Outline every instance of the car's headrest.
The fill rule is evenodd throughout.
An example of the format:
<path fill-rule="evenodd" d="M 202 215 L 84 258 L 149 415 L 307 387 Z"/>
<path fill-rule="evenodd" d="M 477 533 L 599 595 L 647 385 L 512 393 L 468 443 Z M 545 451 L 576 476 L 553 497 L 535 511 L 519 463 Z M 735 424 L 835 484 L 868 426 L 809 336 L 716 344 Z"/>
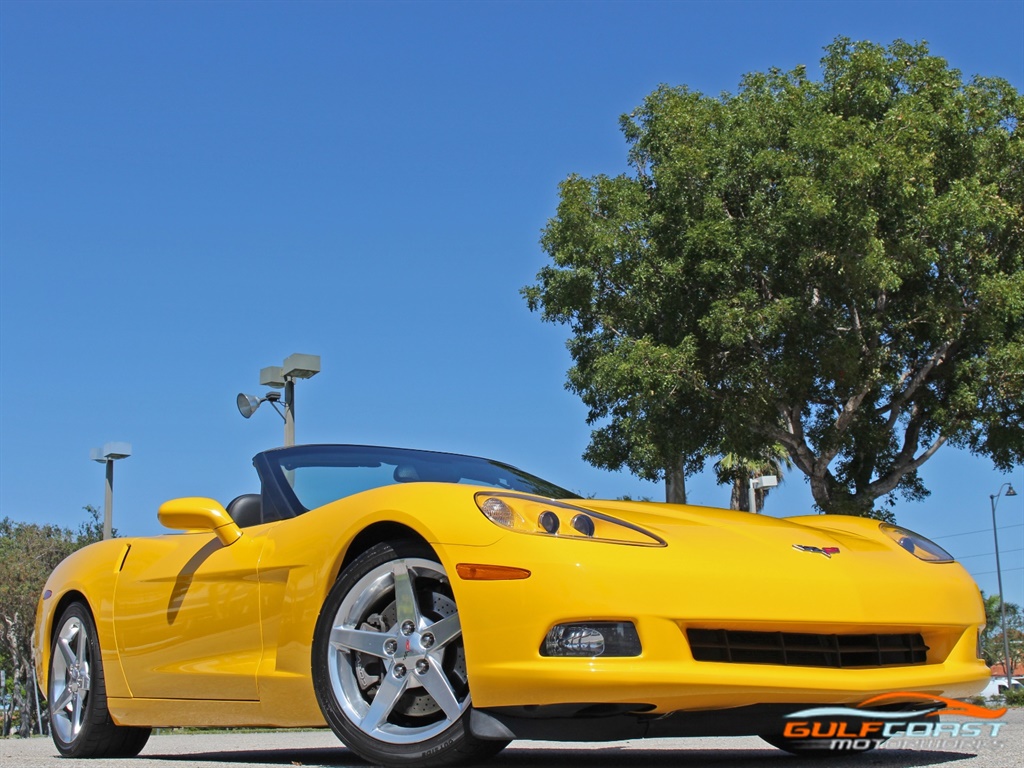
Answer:
<path fill-rule="evenodd" d="M 399 483 L 412 482 L 420 481 L 420 476 L 416 467 L 412 465 L 400 465 L 396 467 L 393 476 L 395 481 Z"/>
<path fill-rule="evenodd" d="M 237 497 L 227 505 L 226 511 L 235 523 L 241 528 L 262 524 L 262 499 L 260 494 L 244 494 Z"/>

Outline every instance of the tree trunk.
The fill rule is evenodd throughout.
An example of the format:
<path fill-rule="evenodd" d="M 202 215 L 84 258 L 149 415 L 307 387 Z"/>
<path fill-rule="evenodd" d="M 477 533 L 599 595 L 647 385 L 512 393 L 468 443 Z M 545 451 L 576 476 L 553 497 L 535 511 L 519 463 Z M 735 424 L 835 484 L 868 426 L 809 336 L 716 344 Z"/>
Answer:
<path fill-rule="evenodd" d="M 685 474 L 683 470 L 683 461 L 681 457 L 679 462 L 673 467 L 667 469 L 665 473 L 666 485 L 666 503 L 683 504 L 687 504 L 685 485 Z"/>
<path fill-rule="evenodd" d="M 731 490 L 730 501 L 730 510 L 748 511 L 749 501 L 745 483 L 749 483 L 749 478 L 745 475 L 734 478 Z"/>

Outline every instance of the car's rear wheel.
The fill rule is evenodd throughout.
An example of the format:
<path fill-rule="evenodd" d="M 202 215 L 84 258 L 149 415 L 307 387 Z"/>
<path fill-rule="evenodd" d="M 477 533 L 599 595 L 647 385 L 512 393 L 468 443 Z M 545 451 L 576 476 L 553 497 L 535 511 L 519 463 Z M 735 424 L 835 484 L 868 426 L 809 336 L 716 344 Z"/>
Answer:
<path fill-rule="evenodd" d="M 107 707 L 104 673 L 95 623 L 88 608 L 77 601 L 68 606 L 59 620 L 51 649 L 48 700 L 49 715 L 52 739 L 59 752 L 66 757 L 81 758 L 133 757 L 141 751 L 150 736 L 150 728 L 119 726 L 113 722 Z"/>
<path fill-rule="evenodd" d="M 447 574 L 428 546 L 405 541 L 377 544 L 354 560 L 341 574 L 325 602 L 316 627 L 312 655 L 313 680 L 320 707 L 333 730 L 348 747 L 367 760 L 389 766 L 444 766 L 483 759 L 499 752 L 508 742 L 479 740 L 469 730 L 471 702 L 459 615 Z"/>

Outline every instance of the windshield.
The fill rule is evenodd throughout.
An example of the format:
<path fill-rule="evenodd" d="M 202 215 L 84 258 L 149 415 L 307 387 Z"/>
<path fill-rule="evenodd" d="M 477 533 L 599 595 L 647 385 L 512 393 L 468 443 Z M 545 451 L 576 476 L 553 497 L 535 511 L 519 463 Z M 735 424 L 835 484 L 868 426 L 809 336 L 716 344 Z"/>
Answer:
<path fill-rule="evenodd" d="M 550 498 L 576 498 L 575 494 L 506 464 L 485 459 L 454 454 L 404 449 L 346 445 L 312 445 L 277 449 L 263 454 L 271 462 L 275 474 L 284 479 L 302 508 L 309 510 L 348 496 L 375 488 L 399 483 L 436 482 L 485 486 L 534 494 Z"/>

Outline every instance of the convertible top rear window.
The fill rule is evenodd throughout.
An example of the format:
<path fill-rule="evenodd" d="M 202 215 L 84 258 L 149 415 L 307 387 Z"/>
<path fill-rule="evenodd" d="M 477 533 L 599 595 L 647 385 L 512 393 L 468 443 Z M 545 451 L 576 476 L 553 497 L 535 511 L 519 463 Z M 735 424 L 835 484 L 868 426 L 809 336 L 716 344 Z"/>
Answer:
<path fill-rule="evenodd" d="M 339 499 L 375 488 L 398 483 L 434 482 L 478 485 L 534 494 L 550 498 L 576 498 L 576 494 L 506 464 L 481 458 L 454 454 L 406 449 L 348 445 L 309 445 L 275 449 L 261 454 L 281 488 L 289 491 L 304 512 Z"/>

